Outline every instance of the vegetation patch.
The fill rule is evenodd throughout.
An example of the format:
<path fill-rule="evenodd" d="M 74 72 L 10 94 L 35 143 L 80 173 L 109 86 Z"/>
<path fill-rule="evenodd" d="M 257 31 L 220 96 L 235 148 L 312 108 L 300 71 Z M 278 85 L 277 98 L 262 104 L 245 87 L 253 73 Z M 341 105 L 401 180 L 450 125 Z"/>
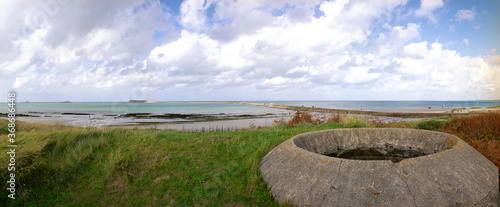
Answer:
<path fill-rule="evenodd" d="M 96 205 L 137 206 L 277 206 L 258 170 L 260 161 L 264 155 L 284 140 L 305 132 L 346 127 L 380 127 L 415 128 L 440 131 L 453 134 L 463 139 L 500 168 L 500 113 L 494 112 L 452 118 L 443 120 L 403 121 L 394 120 L 389 122 L 373 117 L 356 117 L 343 114 L 315 117 L 303 112 L 297 112 L 290 122 L 283 120 L 272 127 L 258 129 L 254 127 L 244 131 L 228 132 L 189 133 L 165 130 L 147 129 L 103 129 L 71 127 L 59 125 L 36 124 L 20 122 L 16 123 L 16 163 L 18 186 L 16 200 L 8 199 L 6 190 L 0 191 L 0 203 L 6 206 L 55 206 L 59 205 L 82 206 Z M 0 150 L 7 151 L 7 119 L 0 121 Z M 0 180 L 7 180 L 9 175 L 6 167 L 1 167 L 0 172 Z M 0 163 L 7 163 L 8 156 L 0 156 Z M 0 185 L 6 189 L 5 183 Z"/>
<path fill-rule="evenodd" d="M 451 113 L 459 113 L 467 109 L 465 108 L 455 108 L 451 110 Z"/>
<path fill-rule="evenodd" d="M 441 129 L 445 122 L 441 121 L 431 120 L 425 120 L 423 121 L 422 121 L 417 124 L 417 128 L 419 129 L 430 130 L 437 130 Z"/>
<path fill-rule="evenodd" d="M 494 105 L 496 106 L 492 106 L 486 107 L 489 109 L 493 109 L 500 108 L 500 105 Z"/>
<path fill-rule="evenodd" d="M 496 165 L 500 170 L 500 112 L 487 112 L 489 113 L 460 117 L 456 117 L 447 122 L 441 130 L 446 133 L 453 134 L 461 138 Z"/>
<path fill-rule="evenodd" d="M 218 206 L 222 205 L 237 206 L 277 206 L 265 183 L 260 176 L 258 168 L 261 158 L 269 151 L 284 140 L 304 132 L 343 127 L 339 124 L 327 123 L 318 125 L 300 124 L 293 128 L 287 125 L 280 125 L 264 129 L 233 132 L 190 133 L 162 130 L 105 129 L 83 128 L 18 122 L 19 128 L 16 134 L 18 149 L 16 156 L 20 186 L 17 190 L 16 200 L 9 199 L 6 195 L 9 191 L 0 191 L 0 203 L 7 206 L 55 206 L 59 205 L 82 206 L 111 206 L 142 206 L 146 205 L 159 206 Z M 7 150 L 7 136 L 3 133 L 0 137 L 0 147 L 3 152 Z M 8 173 L 7 168 L 0 168 L 0 180 L 7 180 Z M 0 131 L 7 126 L 6 120 L 0 120 Z M 8 156 L 0 156 L 0 163 L 6 163 Z"/>

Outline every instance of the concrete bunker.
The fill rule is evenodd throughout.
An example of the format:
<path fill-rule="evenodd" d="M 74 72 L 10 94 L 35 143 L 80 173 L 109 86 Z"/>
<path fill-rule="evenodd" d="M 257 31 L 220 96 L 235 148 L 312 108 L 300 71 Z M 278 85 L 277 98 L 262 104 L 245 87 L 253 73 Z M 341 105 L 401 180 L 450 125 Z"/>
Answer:
<path fill-rule="evenodd" d="M 267 154 L 260 163 L 261 174 L 278 202 L 287 202 L 295 206 L 497 206 L 499 202 L 498 170 L 496 166 L 456 136 L 432 131 L 409 129 L 340 129 L 311 132 L 298 135 L 283 142 Z"/>

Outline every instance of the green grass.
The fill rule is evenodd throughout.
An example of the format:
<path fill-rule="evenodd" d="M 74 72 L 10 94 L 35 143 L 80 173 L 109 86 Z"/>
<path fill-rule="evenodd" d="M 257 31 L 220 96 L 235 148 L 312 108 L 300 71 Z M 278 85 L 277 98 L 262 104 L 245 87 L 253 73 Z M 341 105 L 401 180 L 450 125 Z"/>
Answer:
<path fill-rule="evenodd" d="M 0 203 L 5 205 L 48 206 L 60 205 L 81 206 L 146 206 L 150 205 L 195 206 L 233 205 L 254 206 L 277 206 L 260 175 L 258 169 L 261 158 L 269 151 L 281 142 L 298 134 L 310 131 L 343 127 L 334 123 L 315 125 L 302 123 L 292 128 L 285 124 L 259 130 L 236 132 L 192 133 L 158 130 L 95 129 L 23 123 L 18 123 L 16 157 L 17 169 L 21 169 L 15 174 L 18 181 L 16 200 L 8 199 L 6 190 L 0 191 Z M 0 148 L 2 152 L 7 152 L 7 133 L 0 130 Z M 1 167 L 0 172 L 0 180 L 7 180 L 8 172 L 6 167 Z M 5 153 L 0 158 L 1 166 L 7 166 L 8 157 Z M 5 128 L 8 123 L 4 120 L 0 120 L 0 129 Z"/>
<path fill-rule="evenodd" d="M 246 206 L 279 206 L 270 193 L 258 170 L 259 164 L 263 156 L 281 142 L 298 134 L 311 131 L 348 127 L 382 127 L 415 128 L 444 131 L 461 137 L 500 167 L 500 159 L 498 125 L 499 113 L 491 113 L 462 117 L 442 117 L 434 120 L 395 121 L 387 123 L 377 118 L 366 118 L 343 116 L 325 117 L 325 120 L 335 120 L 340 123 L 324 123 L 319 120 L 314 120 L 306 114 L 297 113 L 294 123 L 282 122 L 277 126 L 255 130 L 231 132 L 190 133 L 155 129 L 99 129 L 37 124 L 18 122 L 16 126 L 16 179 L 16 200 L 8 199 L 6 190 L 0 190 L 0 205 L 5 206 Z M 6 189 L 9 174 L 7 170 L 8 156 L 7 120 L 0 119 L 0 166 L 0 180 L 2 189 Z M 492 143 L 483 143 L 484 140 L 474 140 L 482 134 Z M 314 123 L 303 123 L 309 121 Z"/>
<path fill-rule="evenodd" d="M 417 128 L 419 129 L 430 130 L 438 130 L 442 128 L 442 127 L 447 123 L 443 121 L 431 120 L 422 120 L 417 124 Z"/>
<path fill-rule="evenodd" d="M 432 119 L 441 120 L 449 120 L 453 118 L 453 116 L 444 116 L 442 117 L 438 117 Z"/>

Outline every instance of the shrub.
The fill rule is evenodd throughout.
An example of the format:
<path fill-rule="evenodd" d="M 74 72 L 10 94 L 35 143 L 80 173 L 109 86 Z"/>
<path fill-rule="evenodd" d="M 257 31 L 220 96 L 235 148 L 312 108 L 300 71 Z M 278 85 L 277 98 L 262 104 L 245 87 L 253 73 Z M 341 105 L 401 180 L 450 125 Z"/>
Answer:
<path fill-rule="evenodd" d="M 292 127 L 301 123 L 308 123 L 316 125 L 321 123 L 321 120 L 319 119 L 314 119 L 310 113 L 297 111 L 296 112 L 294 116 L 288 123 L 289 126 Z"/>
<path fill-rule="evenodd" d="M 343 118 L 341 122 L 345 127 L 350 128 L 358 128 L 369 127 L 369 122 L 364 119 L 357 116 L 347 116 Z"/>
<path fill-rule="evenodd" d="M 455 108 L 453 109 L 452 109 L 451 113 L 453 113 L 458 112 L 456 113 L 461 112 L 467 109 L 465 108 Z"/>
<path fill-rule="evenodd" d="M 332 115 L 328 118 L 327 118 L 325 122 L 328 123 L 340 123 L 343 117 L 348 116 L 345 114 L 336 114 Z"/>
<path fill-rule="evenodd" d="M 488 159 L 491 161 L 500 169 L 500 112 L 490 112 L 488 113 L 469 116 L 453 118 L 450 122 L 443 126 L 442 130 L 443 132 L 455 135 L 462 139 Z"/>
<path fill-rule="evenodd" d="M 500 112 L 491 112 L 487 113 L 462 117 L 456 117 L 452 119 L 449 123 L 444 126 L 443 131 L 459 134 L 462 138 L 467 139 L 475 140 L 496 141 L 500 141 Z"/>
<path fill-rule="evenodd" d="M 417 128 L 419 129 L 430 130 L 437 130 L 441 128 L 444 124 L 444 122 L 440 121 L 433 120 L 429 120 L 427 121 L 423 121 L 417 124 Z"/>

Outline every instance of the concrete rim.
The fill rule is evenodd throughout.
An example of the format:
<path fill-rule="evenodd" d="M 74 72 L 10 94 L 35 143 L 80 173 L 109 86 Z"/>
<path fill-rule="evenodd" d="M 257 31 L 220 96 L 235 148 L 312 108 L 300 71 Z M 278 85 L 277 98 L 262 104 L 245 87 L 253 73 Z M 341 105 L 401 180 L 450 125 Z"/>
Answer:
<path fill-rule="evenodd" d="M 323 205 L 336 206 L 369 206 L 373 205 L 382 206 L 394 205 L 399 206 L 442 206 L 459 205 L 472 206 L 476 205 L 489 206 L 498 206 L 498 169 L 488 160 L 464 142 L 455 136 L 440 132 L 411 129 L 378 129 L 362 128 L 360 129 L 339 129 L 318 131 L 301 134 L 286 140 L 268 153 L 261 162 L 260 170 L 263 177 L 271 191 L 278 201 L 290 203 L 299 206 L 319 206 Z M 404 139 L 400 142 L 391 144 L 401 144 L 405 146 L 412 146 L 417 143 L 429 154 L 419 157 L 409 158 L 397 163 L 386 160 L 355 160 L 332 157 L 321 155 L 333 150 L 328 144 L 348 142 L 349 137 L 358 137 L 369 136 L 373 134 L 388 136 L 389 140 L 414 134 L 414 140 Z M 348 138 L 336 138 L 342 134 L 349 134 Z M 356 144 L 370 143 L 359 139 Z M 380 144 L 379 140 L 370 140 Z M 428 198 L 434 196 L 434 200 Z"/>
<path fill-rule="evenodd" d="M 379 136 L 364 136 L 363 138 L 357 137 L 350 137 L 353 138 L 358 138 L 357 140 L 347 139 L 343 137 L 336 137 L 333 143 L 330 137 L 326 137 L 322 136 L 316 138 L 314 134 L 320 134 L 325 132 L 322 131 L 298 135 L 292 138 L 292 142 L 298 147 L 314 153 L 331 157 L 336 157 L 342 159 L 340 154 L 347 151 L 373 149 L 378 152 L 387 153 L 390 151 L 406 151 L 419 152 L 418 156 L 409 156 L 405 159 L 416 157 L 425 156 L 445 151 L 450 149 L 456 145 L 458 138 L 455 136 L 439 132 L 420 130 L 404 130 L 408 132 L 403 139 L 400 137 L 394 137 L 388 138 L 389 134 L 383 133 Z M 385 129 L 368 129 L 368 132 L 377 134 L 382 131 L 392 131 Z M 359 129 L 343 129 L 344 134 L 354 130 L 359 131 Z M 432 137 L 432 139 L 422 139 L 418 136 Z M 334 156 L 330 155 L 335 154 Z"/>

